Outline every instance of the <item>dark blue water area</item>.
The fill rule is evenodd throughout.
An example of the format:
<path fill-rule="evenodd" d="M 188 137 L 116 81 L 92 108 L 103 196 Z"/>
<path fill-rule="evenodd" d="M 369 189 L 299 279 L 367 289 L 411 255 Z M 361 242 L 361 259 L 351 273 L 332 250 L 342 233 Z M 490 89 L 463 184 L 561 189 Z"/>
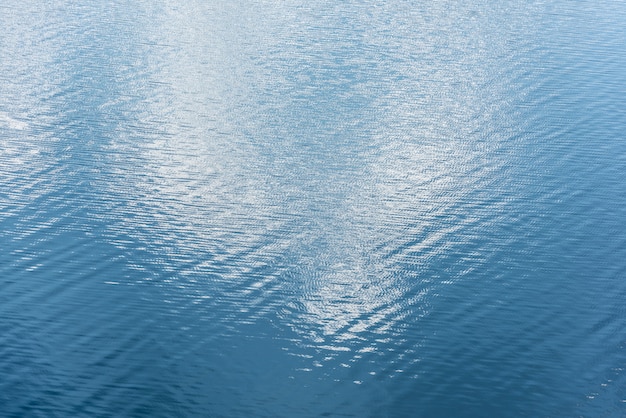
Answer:
<path fill-rule="evenodd" d="M 626 6 L 618 1 L 447 2 L 293 1 L 153 3 L 155 2 L 4 2 L 0 11 L 0 417 L 172 417 L 626 417 L 626 188 L 622 177 L 626 170 Z"/>

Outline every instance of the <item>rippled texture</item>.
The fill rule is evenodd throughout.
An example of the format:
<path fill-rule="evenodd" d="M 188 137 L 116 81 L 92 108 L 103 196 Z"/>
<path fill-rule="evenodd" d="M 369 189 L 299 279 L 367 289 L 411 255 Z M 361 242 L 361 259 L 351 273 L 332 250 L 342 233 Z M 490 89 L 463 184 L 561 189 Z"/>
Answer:
<path fill-rule="evenodd" d="M 0 380 L 0 416 L 425 417 L 473 416 L 618 417 L 626 415 L 626 186 L 626 110 L 626 5 L 617 1 L 460 1 L 424 2 L 389 1 L 124 2 L 9 1 L 0 6 Z"/>

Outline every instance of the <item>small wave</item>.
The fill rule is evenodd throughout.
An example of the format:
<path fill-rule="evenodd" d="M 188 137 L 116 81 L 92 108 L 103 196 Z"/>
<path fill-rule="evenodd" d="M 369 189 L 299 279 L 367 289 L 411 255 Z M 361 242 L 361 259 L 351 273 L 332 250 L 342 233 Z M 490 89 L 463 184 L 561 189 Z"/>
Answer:
<path fill-rule="evenodd" d="M 5 113 L 0 113 L 0 127 L 16 130 L 25 130 L 29 127 L 28 123 L 14 118 Z"/>

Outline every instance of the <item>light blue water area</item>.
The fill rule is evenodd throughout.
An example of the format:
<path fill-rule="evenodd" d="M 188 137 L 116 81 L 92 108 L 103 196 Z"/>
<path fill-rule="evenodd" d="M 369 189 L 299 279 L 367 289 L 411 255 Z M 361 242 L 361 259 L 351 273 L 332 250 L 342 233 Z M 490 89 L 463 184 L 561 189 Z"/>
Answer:
<path fill-rule="evenodd" d="M 10 1 L 0 6 L 0 412 L 0 416 L 365 417 L 626 417 L 626 140 L 626 6 L 620 1 L 358 1 L 56 2 Z"/>

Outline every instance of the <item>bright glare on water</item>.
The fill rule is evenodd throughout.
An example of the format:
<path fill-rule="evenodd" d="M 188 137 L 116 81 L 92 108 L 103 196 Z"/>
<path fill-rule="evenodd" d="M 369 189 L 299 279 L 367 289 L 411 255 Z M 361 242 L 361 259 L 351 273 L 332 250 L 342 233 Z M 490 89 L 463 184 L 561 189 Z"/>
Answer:
<path fill-rule="evenodd" d="M 0 5 L 0 406 L 1 417 L 622 417 L 626 416 L 626 41 L 626 3 L 615 0 L 581 1 L 278 1 L 84 2 L 11 0 Z"/>

